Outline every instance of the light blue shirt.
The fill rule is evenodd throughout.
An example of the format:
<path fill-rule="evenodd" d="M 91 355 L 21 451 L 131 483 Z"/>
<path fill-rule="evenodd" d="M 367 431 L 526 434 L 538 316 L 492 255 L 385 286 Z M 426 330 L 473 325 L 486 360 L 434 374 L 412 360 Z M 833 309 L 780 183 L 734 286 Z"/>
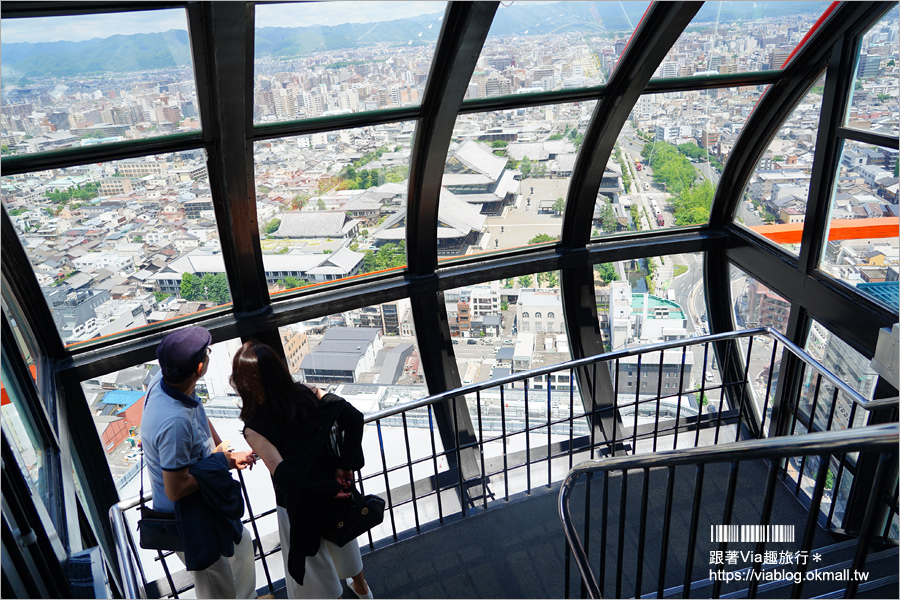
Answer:
<path fill-rule="evenodd" d="M 153 508 L 159 511 L 174 512 L 174 502 L 166 496 L 162 471 L 178 471 L 210 455 L 213 449 L 213 441 L 204 407 L 194 394 L 190 398 L 165 383 L 160 373 L 151 382 L 145 401 L 141 425 L 143 456 L 147 468 L 153 496 Z"/>

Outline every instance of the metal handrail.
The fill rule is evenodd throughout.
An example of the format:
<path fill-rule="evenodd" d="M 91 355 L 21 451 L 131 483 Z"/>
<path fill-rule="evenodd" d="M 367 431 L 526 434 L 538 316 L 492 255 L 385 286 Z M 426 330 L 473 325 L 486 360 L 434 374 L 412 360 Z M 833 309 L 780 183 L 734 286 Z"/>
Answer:
<path fill-rule="evenodd" d="M 868 411 L 876 406 L 897 405 L 897 398 L 875 400 L 867 400 L 801 349 L 792 343 L 777 331 L 767 327 L 753 329 L 715 334 L 618 350 L 580 359 L 572 360 L 516 373 L 505 377 L 469 385 L 400 404 L 366 415 L 365 424 L 376 423 L 389 417 L 401 415 L 416 409 L 424 408 L 471 394 L 478 396 L 481 391 L 500 388 L 501 392 L 505 386 L 556 372 L 616 361 L 623 358 L 667 350 L 763 335 L 773 338 L 828 381 L 850 398 L 853 403 Z M 120 502 L 110 508 L 109 517 L 113 525 L 113 531 L 120 554 L 120 570 L 127 593 L 131 597 L 144 597 L 144 590 L 138 583 L 140 565 L 135 566 L 125 555 L 134 550 L 134 542 L 127 528 L 123 512 L 141 503 L 141 497 L 134 497 Z M 143 501 L 150 499 L 149 493 Z"/>
<path fill-rule="evenodd" d="M 900 423 L 892 423 L 862 428 L 813 433 L 797 436 L 788 436 L 749 440 L 714 446 L 662 451 L 652 454 L 630 455 L 583 462 L 572 469 L 562 483 L 558 498 L 558 510 L 563 526 L 566 539 L 591 598 L 601 598 L 599 586 L 589 566 L 587 554 L 575 528 L 569 506 L 569 497 L 578 479 L 582 476 L 601 472 L 620 471 L 717 463 L 762 459 L 788 458 L 801 455 L 832 454 L 862 451 L 877 451 L 896 450 L 900 436 Z"/>
<path fill-rule="evenodd" d="M 764 335 L 774 338 L 835 386 L 850 397 L 855 404 L 866 410 L 897 404 L 897 397 L 873 400 L 865 398 L 825 367 L 779 332 L 769 327 L 760 327 L 736 332 L 728 332 L 675 340 L 671 341 L 612 351 L 584 358 L 571 360 L 465 386 L 401 404 L 369 414 L 365 418 L 366 423 L 372 422 L 417 408 L 421 408 L 457 397 L 513 383 L 563 370 L 573 369 L 623 358 L 693 345 Z"/>
<path fill-rule="evenodd" d="M 130 546 L 129 542 L 130 536 L 124 518 L 124 511 L 133 508 L 152 499 L 152 492 L 147 491 L 145 497 L 137 496 L 123 500 L 110 507 L 108 514 L 113 528 L 113 533 L 119 555 L 118 560 L 121 581 L 123 586 L 124 598 L 147 598 L 143 586 L 139 586 L 135 566 L 130 559 L 126 550 Z"/>

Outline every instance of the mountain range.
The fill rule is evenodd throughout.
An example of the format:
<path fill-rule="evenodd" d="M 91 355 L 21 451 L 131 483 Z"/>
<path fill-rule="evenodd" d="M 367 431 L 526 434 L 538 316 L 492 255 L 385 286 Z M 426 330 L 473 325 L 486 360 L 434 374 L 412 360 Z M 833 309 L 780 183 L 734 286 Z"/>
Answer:
<path fill-rule="evenodd" d="M 163 33 L 120 35 L 75 42 L 0 43 L 0 67 L 4 84 L 33 82 L 45 77 L 63 77 L 167 68 L 190 64 L 191 56 L 187 30 L 171 30 Z M 256 28 L 255 57 L 293 58 L 321 51 L 358 48 L 380 43 L 404 46 L 433 44 L 440 33 L 443 12 L 409 18 L 371 23 L 350 23 L 333 26 L 281 27 Z M 615 35 L 628 35 L 640 20 L 647 6 L 646 2 L 575 2 L 553 3 L 519 3 L 499 8 L 490 35 L 536 35 L 569 31 Z M 817 11 L 821 14 L 828 2 L 787 1 L 783 2 L 751 2 L 705 3 L 694 21 L 729 23 L 764 16 L 776 16 Z"/>

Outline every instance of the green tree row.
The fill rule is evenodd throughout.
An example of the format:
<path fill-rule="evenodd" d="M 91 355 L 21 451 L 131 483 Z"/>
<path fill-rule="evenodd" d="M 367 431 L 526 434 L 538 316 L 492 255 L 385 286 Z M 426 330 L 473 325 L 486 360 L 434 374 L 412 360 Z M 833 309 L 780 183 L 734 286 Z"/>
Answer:
<path fill-rule="evenodd" d="M 99 183 L 89 183 L 82 186 L 78 186 L 64 190 L 48 190 L 43 195 L 55 204 L 66 203 L 74 199 L 82 201 L 86 201 L 98 197 L 100 185 Z"/>
<path fill-rule="evenodd" d="M 707 223 L 714 191 L 711 182 L 704 179 L 698 185 L 696 169 L 684 155 L 679 147 L 663 142 L 653 142 L 645 145 L 641 154 L 650 164 L 654 173 L 654 180 L 665 183 L 667 191 L 673 195 L 671 202 L 676 225 L 680 226 Z M 702 153 L 706 150 L 696 149 Z M 684 144 L 685 147 L 694 145 Z"/>
<path fill-rule="evenodd" d="M 667 191 L 672 194 L 677 194 L 692 185 L 697 176 L 696 170 L 687 158 L 681 154 L 674 145 L 664 142 L 653 142 L 645 144 L 641 152 L 642 156 L 653 169 L 653 176 L 655 181 L 665 183 Z"/>
<path fill-rule="evenodd" d="M 365 170 L 357 170 L 352 167 L 348 167 L 341 173 L 341 177 L 344 181 L 345 189 L 366 189 L 387 183 L 399 183 L 405 180 L 408 176 L 408 166 L 404 165 L 400 165 L 388 168 Z"/>
<path fill-rule="evenodd" d="M 619 164 L 622 173 L 624 190 L 626 194 L 630 192 L 631 183 L 630 170 L 629 166 L 625 164 L 619 145 L 617 144 L 615 148 L 615 155 L 616 159 Z"/>
<path fill-rule="evenodd" d="M 606 201 L 598 201 L 599 207 L 599 231 L 595 232 L 595 236 L 601 232 L 610 233 L 615 232 L 618 226 L 618 221 L 616 217 L 615 212 L 610 202 Z"/>
<path fill-rule="evenodd" d="M 610 283 L 619 279 L 619 277 L 612 263 L 602 263 L 594 266 L 594 269 L 600 279 L 607 285 Z"/>
<path fill-rule="evenodd" d="M 281 286 L 287 289 L 291 289 L 307 285 L 309 285 L 310 282 L 304 279 L 300 279 L 293 276 L 288 276 L 284 278 L 277 281 L 276 283 Z"/>

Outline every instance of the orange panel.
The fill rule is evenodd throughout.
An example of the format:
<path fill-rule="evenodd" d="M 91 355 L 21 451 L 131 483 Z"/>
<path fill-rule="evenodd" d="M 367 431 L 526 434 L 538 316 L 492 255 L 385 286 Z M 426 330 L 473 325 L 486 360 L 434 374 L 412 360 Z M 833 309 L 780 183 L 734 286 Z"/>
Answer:
<path fill-rule="evenodd" d="M 0 406 L 10 404 L 11 401 L 6 390 L 4 386 L 0 382 Z M 29 369 L 31 373 L 33 378 L 36 379 L 36 365 L 29 365 Z"/>
<path fill-rule="evenodd" d="M 883 238 L 896 238 L 900 232 L 900 217 L 881 217 L 883 218 L 839 220 L 831 221 L 828 238 L 830 240 L 876 239 Z M 772 241 L 779 244 L 796 244 L 801 242 L 803 229 L 803 223 L 768 225 L 750 227 L 750 229 Z"/>

